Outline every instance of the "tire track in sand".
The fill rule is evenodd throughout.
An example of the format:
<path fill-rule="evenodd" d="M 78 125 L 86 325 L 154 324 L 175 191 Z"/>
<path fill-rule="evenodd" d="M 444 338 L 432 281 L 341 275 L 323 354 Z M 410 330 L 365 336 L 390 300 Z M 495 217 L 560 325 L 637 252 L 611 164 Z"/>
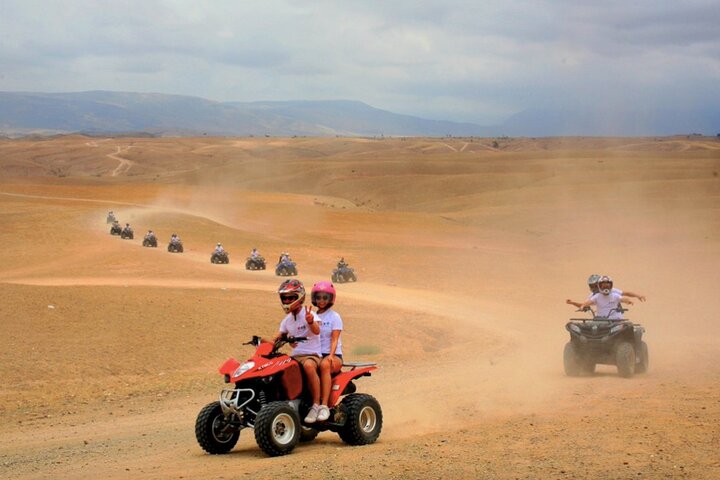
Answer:
<path fill-rule="evenodd" d="M 133 146 L 121 147 L 118 146 L 116 153 L 107 154 L 107 157 L 111 158 L 120 162 L 118 166 L 113 171 L 110 175 L 114 177 L 127 172 L 136 162 L 117 156 L 121 153 L 127 152 Z"/>

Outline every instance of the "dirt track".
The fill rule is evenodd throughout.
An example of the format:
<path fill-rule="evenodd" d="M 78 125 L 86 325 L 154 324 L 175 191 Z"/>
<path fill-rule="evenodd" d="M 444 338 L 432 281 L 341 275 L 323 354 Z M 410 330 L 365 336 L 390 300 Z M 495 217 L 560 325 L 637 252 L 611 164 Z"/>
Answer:
<path fill-rule="evenodd" d="M 0 141 L 0 337 L 0 369 L 5 380 L 0 388 L 1 478 L 401 478 L 720 478 L 720 326 L 717 321 L 720 245 L 720 141 L 700 138 L 502 140 L 498 150 L 480 139 L 102 139 L 68 137 L 42 141 Z M 264 457 L 247 431 L 231 455 L 206 456 L 194 441 L 194 416 L 223 386 L 216 369 L 228 356 L 247 357 L 251 350 L 240 345 L 254 334 L 272 335 L 283 315 L 274 291 L 280 281 L 269 271 L 245 272 L 244 258 L 256 246 L 272 262 L 282 250 L 291 251 L 306 285 L 326 278 L 341 255 L 357 270 L 360 282 L 339 286 L 338 310 L 345 320 L 345 355 L 352 360 L 377 360 L 383 368 L 358 386 L 380 399 L 386 419 L 377 444 L 350 448 L 329 432 L 281 459 Z M 623 380 L 612 367 L 600 367 L 593 377 L 568 378 L 561 371 L 566 319 L 574 314 L 563 299 L 585 297 L 584 279 L 592 272 L 611 274 L 619 287 L 645 294 L 649 301 L 632 306 L 629 317 L 646 326 L 651 359 L 650 373 Z M 110 208 L 136 229 L 133 242 L 110 236 L 104 219 Z M 216 241 L 222 241 L 232 257 L 229 265 L 210 265 L 209 256 Z M 185 254 L 170 254 L 163 248 L 174 231 L 185 241 Z M 142 234 L 150 227 L 159 234 L 159 249 L 141 248 Z"/>

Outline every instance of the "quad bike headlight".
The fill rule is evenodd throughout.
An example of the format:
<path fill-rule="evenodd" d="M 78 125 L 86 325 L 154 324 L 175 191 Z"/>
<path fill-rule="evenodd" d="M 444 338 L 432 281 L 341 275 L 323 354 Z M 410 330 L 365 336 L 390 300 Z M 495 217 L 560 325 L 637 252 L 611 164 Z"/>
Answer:
<path fill-rule="evenodd" d="M 240 376 L 250 370 L 254 368 L 255 364 L 254 362 L 250 361 L 245 363 L 244 363 L 239 367 L 236 370 L 233 374 L 233 378 L 239 377 Z"/>
<path fill-rule="evenodd" d="M 579 326 L 575 324 L 571 324 L 570 327 L 570 329 L 579 334 L 580 332 L 581 334 L 581 330 Z"/>
<path fill-rule="evenodd" d="M 610 330 L 610 334 L 613 334 L 618 332 L 622 330 L 625 326 L 624 324 L 618 324 L 620 325 L 613 326 Z"/>

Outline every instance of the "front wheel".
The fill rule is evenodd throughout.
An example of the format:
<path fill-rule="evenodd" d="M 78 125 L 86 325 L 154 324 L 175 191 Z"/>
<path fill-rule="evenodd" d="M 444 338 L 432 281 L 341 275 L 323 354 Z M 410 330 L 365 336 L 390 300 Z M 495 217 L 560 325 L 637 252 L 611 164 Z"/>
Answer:
<path fill-rule="evenodd" d="M 619 375 L 622 377 L 628 378 L 633 376 L 635 372 L 635 361 L 636 363 L 635 351 L 632 344 L 628 342 L 622 342 L 617 346 L 616 355 L 616 363 Z"/>
<path fill-rule="evenodd" d="M 346 415 L 346 421 L 344 426 L 338 433 L 341 439 L 346 443 L 353 445 L 364 445 L 374 443 L 379 436 L 382 428 L 382 412 L 378 401 L 370 395 L 366 394 L 352 394 L 345 397 L 341 403 L 341 407 Z"/>
<path fill-rule="evenodd" d="M 563 355 L 563 362 L 565 374 L 568 376 L 580 376 L 582 368 L 581 370 L 580 360 L 575 348 L 572 342 L 567 342 L 564 348 Z"/>
<path fill-rule="evenodd" d="M 279 456 L 288 454 L 294 449 L 300 439 L 301 425 L 298 413 L 285 401 L 276 401 L 264 405 L 257 414 L 254 427 L 255 431 L 255 438 L 258 445 L 264 452 L 270 456 Z"/>
<path fill-rule="evenodd" d="M 196 438 L 202 449 L 211 454 L 223 454 L 229 452 L 236 444 L 240 435 L 240 428 L 231 421 L 234 419 L 234 414 L 226 416 L 223 412 L 220 403 L 216 401 L 208 404 L 200 411 L 196 420 L 195 430 Z"/>

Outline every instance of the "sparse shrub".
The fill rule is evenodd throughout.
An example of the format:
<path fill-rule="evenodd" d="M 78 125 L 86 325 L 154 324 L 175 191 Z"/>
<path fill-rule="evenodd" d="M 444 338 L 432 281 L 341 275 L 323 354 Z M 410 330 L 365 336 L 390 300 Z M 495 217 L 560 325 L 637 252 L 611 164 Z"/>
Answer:
<path fill-rule="evenodd" d="M 354 355 L 372 355 L 381 353 L 381 349 L 379 347 L 371 345 L 360 345 L 351 350 Z"/>

